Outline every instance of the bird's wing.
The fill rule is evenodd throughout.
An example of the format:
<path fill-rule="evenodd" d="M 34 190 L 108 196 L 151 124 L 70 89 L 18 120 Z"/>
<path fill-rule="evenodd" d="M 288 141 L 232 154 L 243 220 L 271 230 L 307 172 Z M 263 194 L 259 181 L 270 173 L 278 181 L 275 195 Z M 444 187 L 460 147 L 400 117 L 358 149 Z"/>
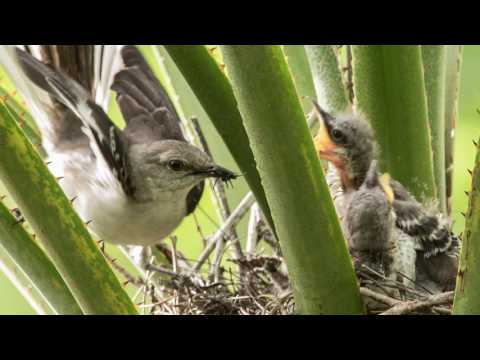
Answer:
<path fill-rule="evenodd" d="M 186 141 L 181 128 L 181 121 L 170 98 L 158 79 L 154 75 L 150 67 L 138 49 L 134 46 L 125 46 L 121 51 L 124 68 L 115 75 L 112 88 L 117 94 L 117 101 L 127 126 L 124 131 L 127 138 L 134 142 L 146 136 L 154 140 L 171 140 Z"/>
<path fill-rule="evenodd" d="M 186 141 L 181 128 L 181 121 L 169 96 L 138 49 L 134 46 L 126 46 L 120 50 L 124 68 L 115 75 L 112 88 L 117 94 L 117 102 L 127 125 L 124 131 L 125 137 L 129 143 L 168 140 Z M 190 192 L 187 198 L 187 209 L 189 214 L 194 211 L 202 195 L 204 187 L 204 181 Z"/>
<path fill-rule="evenodd" d="M 50 121 L 48 111 L 46 111 L 46 106 L 51 104 L 50 97 L 46 93 L 37 91 L 37 89 L 34 84 L 30 81 L 20 65 L 16 56 L 16 50 L 15 46 L 3 45 L 0 48 L 0 62 L 6 72 L 25 101 L 26 105 L 41 131 L 44 138 L 55 133 L 53 125 Z"/>
<path fill-rule="evenodd" d="M 94 90 L 93 97 L 96 103 L 100 105 L 105 110 L 107 110 L 109 105 L 111 92 L 110 88 L 113 82 L 114 75 L 122 68 L 121 59 L 119 54 L 123 45 L 94 45 L 94 69 L 95 73 L 94 82 Z"/>
<path fill-rule="evenodd" d="M 393 205 L 396 217 L 396 223 L 397 227 L 407 234 L 417 239 L 418 243 L 426 258 L 451 251 L 458 246 L 458 238 L 450 231 L 451 225 L 447 218 L 439 212 L 431 212 L 426 210 L 424 206 L 417 201 L 401 184 L 395 181 L 391 183 L 395 194 L 395 198 Z"/>
<path fill-rule="evenodd" d="M 26 102 L 28 108 L 42 134 L 42 144 L 50 155 L 61 152 L 65 149 L 69 151 L 79 151 L 86 155 L 89 151 L 89 142 L 82 130 L 82 121 L 71 111 L 49 92 L 50 88 L 46 85 L 44 73 L 40 69 L 33 61 L 29 61 L 29 55 L 47 65 L 50 69 L 60 71 L 83 86 L 93 99 L 106 110 L 109 102 L 110 90 L 110 85 L 113 80 L 113 72 L 117 70 L 120 60 L 117 54 L 120 46 L 90 45 L 16 45 L 16 46 L 0 46 L 0 61 Z M 19 58 L 16 47 L 28 53 Z"/>
<path fill-rule="evenodd" d="M 76 115 L 81 121 L 83 130 L 90 140 L 90 146 L 100 166 L 98 166 L 100 180 L 110 185 L 118 183 L 127 195 L 133 195 L 134 190 L 128 172 L 127 146 L 120 131 L 111 121 L 103 109 L 93 101 L 91 95 L 88 90 L 62 71 L 53 69 L 22 50 L 16 49 L 17 57 L 25 73 L 37 86 L 53 96 Z"/>

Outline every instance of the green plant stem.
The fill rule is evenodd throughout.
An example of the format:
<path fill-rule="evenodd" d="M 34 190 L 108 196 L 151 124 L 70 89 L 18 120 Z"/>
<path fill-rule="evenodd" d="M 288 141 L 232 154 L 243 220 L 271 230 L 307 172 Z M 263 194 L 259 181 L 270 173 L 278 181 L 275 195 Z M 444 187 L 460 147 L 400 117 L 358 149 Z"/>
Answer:
<path fill-rule="evenodd" d="M 258 170 L 255 165 L 255 161 L 242 120 L 230 83 L 216 62 L 211 56 L 205 46 L 199 45 L 165 45 L 165 48 L 182 73 L 213 123 L 244 175 L 270 225 L 274 228 L 270 211 L 261 182 Z"/>
<path fill-rule="evenodd" d="M 466 225 L 463 237 L 459 269 L 455 293 L 453 313 L 459 315 L 480 315 L 480 147 L 476 159 L 476 165 L 472 175 L 472 187 L 469 198 L 469 208 L 466 217 Z"/>
<path fill-rule="evenodd" d="M 420 47 L 416 45 L 354 45 L 352 49 L 353 61 L 353 77 L 356 109 L 372 123 L 380 149 L 380 154 L 379 158 L 382 170 L 388 172 L 410 190 L 419 200 L 436 199 L 436 189 L 433 168 L 433 157 L 431 149 L 431 141 L 427 113 L 427 105 Z"/>
<path fill-rule="evenodd" d="M 452 208 L 454 165 L 454 149 L 455 129 L 458 112 L 458 100 L 460 88 L 460 76 L 463 45 L 446 45 L 446 80 L 445 103 L 445 154 L 446 202 L 448 214 L 451 214 Z"/>
<path fill-rule="evenodd" d="M 84 313 L 89 314 L 137 314 L 136 309 L 105 260 L 89 233 L 86 227 L 73 209 L 70 203 L 38 154 L 24 135 L 5 104 L 0 104 L 0 178 L 41 241 L 47 253 L 73 294 Z"/>
<path fill-rule="evenodd" d="M 330 45 L 307 45 L 305 46 L 311 69 L 317 96 L 317 100 L 322 107 L 328 111 L 334 113 L 344 112 L 349 106 L 348 95 L 344 86 L 341 72 L 334 48 Z"/>
<path fill-rule="evenodd" d="M 8 255 L 57 314 L 82 314 L 81 310 L 67 286 L 58 272 L 43 251 L 26 231 L 23 227 L 4 205 L 0 201 L 0 244 Z"/>
<path fill-rule="evenodd" d="M 445 103 L 446 99 L 445 95 L 446 83 L 446 50 L 445 45 L 421 45 L 428 108 L 428 117 L 430 125 L 432 143 L 433 161 L 435 180 L 439 205 L 441 211 L 446 213 L 446 199 L 445 144 Z"/>
<path fill-rule="evenodd" d="M 41 139 L 37 128 L 29 112 L 25 108 L 25 107 L 18 103 L 12 95 L 8 93 L 5 89 L 0 86 L 0 96 L 5 102 L 9 104 L 10 108 L 15 112 L 19 121 L 19 125 L 33 144 L 37 145 L 41 145 Z"/>
<path fill-rule="evenodd" d="M 37 315 L 51 315 L 56 314 L 50 306 L 35 288 L 34 288 L 29 280 L 8 255 L 7 255 L 2 247 L 0 247 L 0 271 L 10 282 L 17 290 L 21 296 L 30 306 Z"/>
<path fill-rule="evenodd" d="M 309 113 L 312 109 L 313 105 L 310 99 L 315 97 L 315 88 L 309 63 L 304 45 L 283 45 L 282 47 L 284 52 L 293 78 L 296 86 L 297 92 L 301 100 L 303 108 L 305 113 Z"/>
<path fill-rule="evenodd" d="M 361 314 L 363 307 L 353 268 L 330 195 L 289 70 L 280 46 L 222 45 L 222 52 L 255 157 L 289 271 L 298 312 L 302 314 Z"/>

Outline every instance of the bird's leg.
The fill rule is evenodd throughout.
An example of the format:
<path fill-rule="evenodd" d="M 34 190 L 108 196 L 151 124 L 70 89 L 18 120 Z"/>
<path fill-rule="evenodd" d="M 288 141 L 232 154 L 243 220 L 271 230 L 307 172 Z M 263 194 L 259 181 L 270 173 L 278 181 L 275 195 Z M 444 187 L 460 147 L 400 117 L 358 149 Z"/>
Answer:
<path fill-rule="evenodd" d="M 129 256 L 135 265 L 140 268 L 145 270 L 147 267 L 149 263 L 152 253 L 150 247 L 136 246 L 126 246 L 127 252 Z"/>

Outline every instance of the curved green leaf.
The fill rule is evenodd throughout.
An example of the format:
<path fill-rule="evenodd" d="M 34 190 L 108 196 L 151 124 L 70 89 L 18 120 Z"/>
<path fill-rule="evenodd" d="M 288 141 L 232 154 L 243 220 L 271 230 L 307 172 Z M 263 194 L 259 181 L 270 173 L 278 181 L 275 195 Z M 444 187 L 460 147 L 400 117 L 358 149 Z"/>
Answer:
<path fill-rule="evenodd" d="M 430 125 L 432 145 L 434 173 L 437 192 L 437 197 L 439 204 L 441 210 L 446 214 L 446 200 L 445 155 L 445 108 L 446 68 L 446 52 L 445 45 L 421 45 L 426 90 L 428 109 L 428 117 Z"/>
<path fill-rule="evenodd" d="M 57 314 L 75 315 L 82 314 L 81 310 L 64 281 L 50 260 L 17 220 L 4 205 L 0 201 L 0 244 L 9 256 Z"/>
<path fill-rule="evenodd" d="M 304 45 L 282 45 L 283 49 L 293 78 L 296 86 L 297 92 L 301 100 L 304 111 L 306 114 L 312 110 L 312 103 L 310 99 L 315 97 L 315 88 L 305 47 Z"/>
<path fill-rule="evenodd" d="M 431 141 L 427 113 L 427 104 L 420 46 L 416 45 L 354 45 L 352 49 L 353 59 L 353 77 L 356 108 L 370 120 L 375 132 L 380 148 L 380 154 L 379 159 L 383 170 L 388 172 L 405 186 L 416 196 L 420 199 L 436 199 L 436 191 L 433 168 L 433 158 L 431 148 Z"/>
<path fill-rule="evenodd" d="M 222 50 L 227 68 L 250 141 L 284 254 L 292 282 L 297 309 L 301 314 L 362 314 L 363 307 L 353 268 L 331 198 L 288 67 L 280 46 L 223 45 Z"/>
<path fill-rule="evenodd" d="M 342 76 L 336 54 L 331 45 L 305 45 L 315 85 L 317 100 L 322 107 L 330 112 L 337 113 L 345 111 L 349 106 L 349 102 L 347 93 L 343 83 Z"/>
<path fill-rule="evenodd" d="M 462 247 L 457 283 L 455 293 L 453 313 L 459 315 L 480 315 L 480 146 L 476 159 L 476 165 L 472 175 L 472 189 L 469 198 L 469 208 L 466 217 L 466 226 L 463 234 Z"/>
<path fill-rule="evenodd" d="M 201 45 L 165 45 L 166 50 L 178 66 L 215 126 L 244 175 L 262 210 L 273 228 L 273 223 L 268 205 L 255 162 L 237 105 L 232 88 L 227 78 L 223 73 L 216 62 L 210 55 L 206 47 Z"/>
<path fill-rule="evenodd" d="M 7 106 L 3 105 L 0 109 L 0 178 L 31 225 L 57 269 L 69 287 L 83 311 L 87 314 L 137 314 L 136 309 L 103 257 L 81 220 L 72 208 L 70 203 L 38 154 L 23 134 Z"/>
<path fill-rule="evenodd" d="M 455 130 L 458 111 L 458 99 L 460 88 L 460 76 L 462 56 L 462 45 L 446 45 L 446 80 L 445 103 L 445 114 L 446 118 L 445 123 L 445 148 L 446 196 L 447 210 L 448 214 L 451 214 L 452 208 L 454 159 L 454 148 Z"/>

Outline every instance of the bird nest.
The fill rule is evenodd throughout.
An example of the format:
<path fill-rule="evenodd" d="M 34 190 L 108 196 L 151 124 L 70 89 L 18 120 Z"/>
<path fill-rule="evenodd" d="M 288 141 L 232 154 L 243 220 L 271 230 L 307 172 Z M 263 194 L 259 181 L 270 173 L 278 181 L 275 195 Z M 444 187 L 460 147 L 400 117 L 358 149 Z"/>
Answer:
<path fill-rule="evenodd" d="M 363 264 L 359 264 L 353 259 L 362 297 L 367 308 L 368 314 L 375 315 L 450 315 L 452 307 L 454 293 L 452 291 L 446 292 L 441 291 L 435 286 L 422 285 L 420 281 L 413 281 L 405 277 L 400 274 L 397 279 L 393 280 L 374 270 Z"/>
<path fill-rule="evenodd" d="M 226 265 L 216 266 L 212 263 L 206 263 L 198 270 L 180 253 L 164 245 L 158 245 L 156 249 L 168 260 L 161 265 L 156 264 L 152 256 L 152 261 L 146 265 L 146 277 L 136 278 L 130 275 L 115 262 L 110 259 L 113 266 L 126 278 L 128 283 L 134 284 L 138 289 L 135 299 L 142 313 L 156 315 L 286 315 L 295 314 L 295 305 L 285 264 L 279 247 L 264 224 L 260 222 L 258 226 L 263 228 L 258 234 L 257 240 L 271 248 L 272 255 L 264 255 L 265 249 L 259 246 L 260 252 L 240 259 L 227 258 L 221 263 Z M 355 266 L 361 293 L 369 315 L 451 315 L 453 292 L 434 292 L 415 283 L 405 285 L 405 281 L 396 281 L 388 279 L 380 273 L 363 265 L 356 263 L 354 258 Z"/>

